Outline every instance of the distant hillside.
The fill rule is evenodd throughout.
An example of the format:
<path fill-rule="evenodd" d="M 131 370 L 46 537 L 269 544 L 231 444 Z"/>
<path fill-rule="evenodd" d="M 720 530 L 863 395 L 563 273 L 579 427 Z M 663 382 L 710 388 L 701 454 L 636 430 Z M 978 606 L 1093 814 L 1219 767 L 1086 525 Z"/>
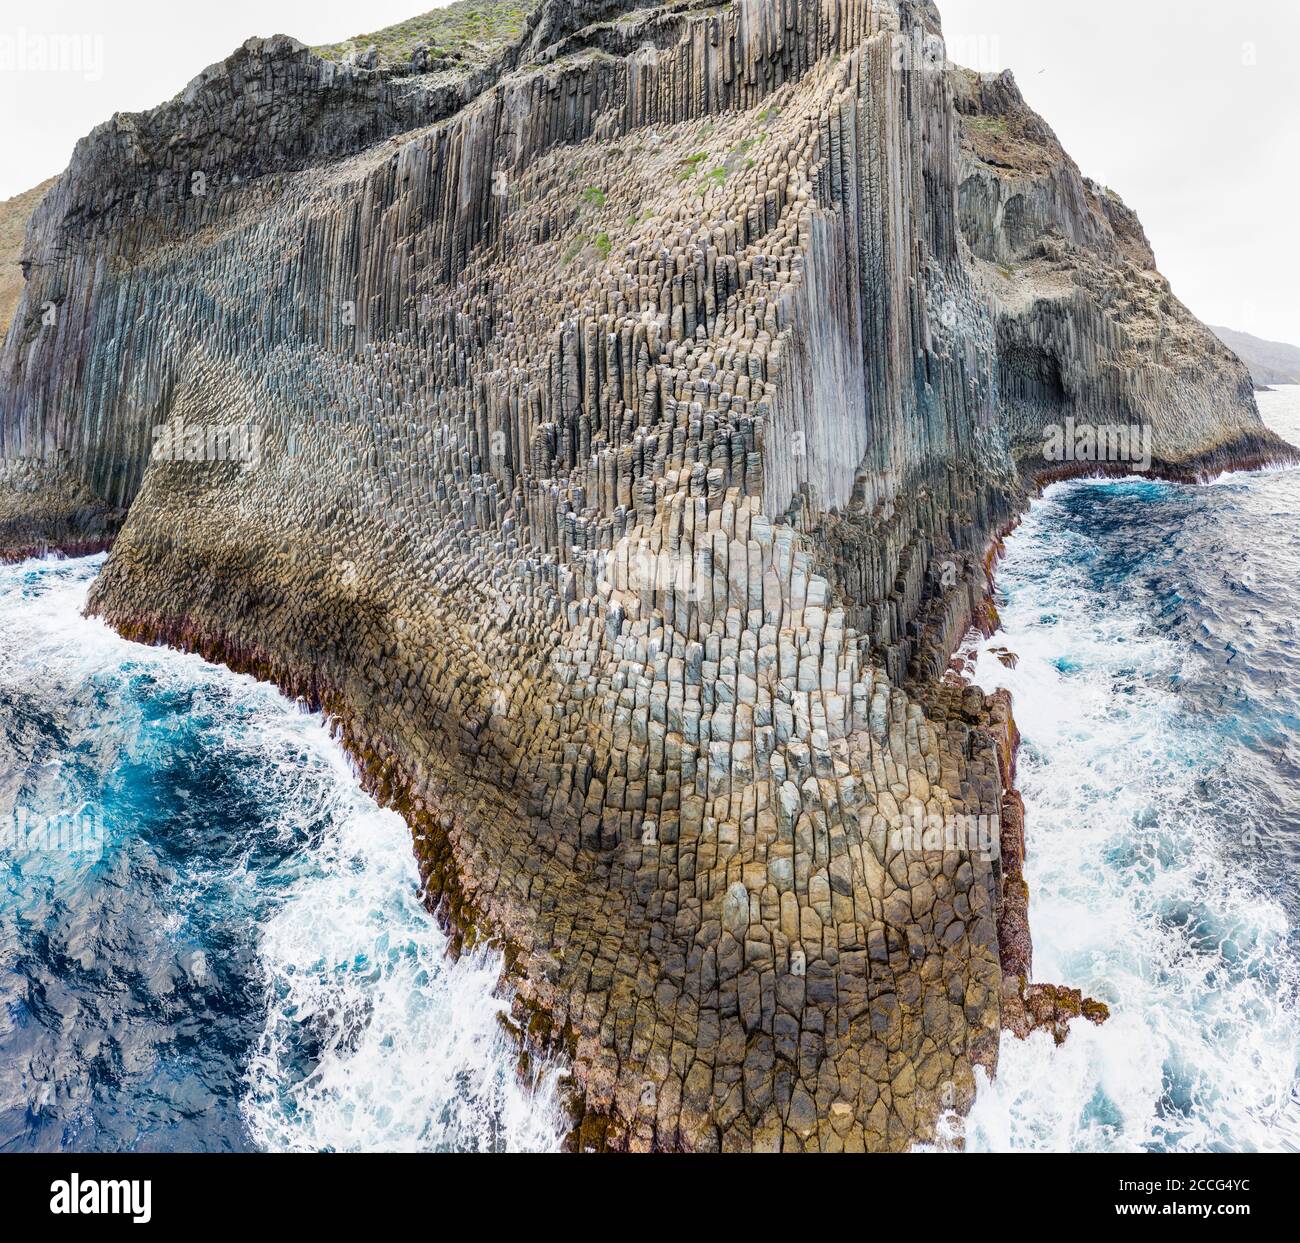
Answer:
<path fill-rule="evenodd" d="M 52 178 L 37 186 L 12 198 L 0 202 L 0 340 L 6 331 L 20 296 L 24 281 L 18 262 L 27 222 L 33 210 L 45 192 L 54 183 Z"/>
<path fill-rule="evenodd" d="M 1257 387 L 1300 383 L 1300 348 L 1285 343 L 1273 342 L 1227 328 L 1210 325 L 1211 330 L 1240 357 L 1247 366 Z"/>

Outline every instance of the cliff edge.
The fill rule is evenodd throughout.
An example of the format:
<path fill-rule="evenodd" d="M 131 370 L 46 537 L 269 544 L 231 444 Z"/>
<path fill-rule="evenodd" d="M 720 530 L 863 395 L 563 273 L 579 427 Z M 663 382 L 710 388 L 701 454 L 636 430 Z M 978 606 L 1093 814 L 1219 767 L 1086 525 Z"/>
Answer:
<path fill-rule="evenodd" d="M 1002 1022 L 1060 1024 L 1080 1007 L 1062 991 L 1032 993 L 1010 704 L 943 677 L 955 644 L 987 614 L 990 549 L 1044 474 L 1093 464 L 1044 458 L 1052 425 L 1083 416 L 1152 427 L 1153 468 L 1183 474 L 1287 451 L 1261 427 L 1245 370 L 1169 295 L 1135 219 L 1115 197 L 1084 181 L 1006 78 L 974 79 L 933 56 L 939 17 L 931 4 L 815 0 L 647 3 L 548 0 L 531 10 L 480 2 L 450 9 L 435 37 L 418 21 L 321 56 L 287 37 L 250 41 L 158 110 L 114 118 L 88 136 L 33 216 L 24 249 L 28 282 L 0 357 L 0 550 L 112 548 L 90 607 L 129 637 L 184 646 L 271 680 L 330 712 L 371 788 L 407 816 L 431 901 L 461 939 L 491 934 L 505 946 L 522 1039 L 572 1059 L 577 1145 L 706 1149 L 904 1149 L 973 1099 L 976 1066 L 994 1069 Z"/>

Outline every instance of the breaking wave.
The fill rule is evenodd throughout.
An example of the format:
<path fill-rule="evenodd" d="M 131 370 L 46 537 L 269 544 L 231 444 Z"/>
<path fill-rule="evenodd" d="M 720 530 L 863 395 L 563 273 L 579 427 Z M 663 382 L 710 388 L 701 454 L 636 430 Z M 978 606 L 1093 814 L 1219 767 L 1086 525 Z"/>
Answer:
<path fill-rule="evenodd" d="M 483 950 L 450 961 L 444 936 L 421 904 L 408 828 L 364 793 L 325 723 L 254 680 L 179 652 L 131 644 L 80 612 L 102 557 L 0 566 L 0 823 L 5 829 L 0 925 L 0 1149 L 514 1150 L 556 1148 L 566 1128 L 558 1101 L 561 1069 L 546 1064 L 521 1081 L 515 1040 L 501 1027 L 500 956 Z"/>

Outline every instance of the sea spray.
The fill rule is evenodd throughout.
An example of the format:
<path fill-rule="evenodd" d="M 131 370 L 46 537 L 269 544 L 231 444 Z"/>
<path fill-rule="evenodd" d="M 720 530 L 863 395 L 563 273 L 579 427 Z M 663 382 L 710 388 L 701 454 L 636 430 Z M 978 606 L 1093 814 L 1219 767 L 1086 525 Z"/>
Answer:
<path fill-rule="evenodd" d="M 1065 981 L 1110 1004 L 1112 1018 L 1101 1028 L 1077 1021 L 1060 1048 L 1043 1032 L 1023 1041 L 1004 1036 L 996 1082 L 983 1081 L 970 1117 L 946 1124 L 972 1150 L 1271 1150 L 1300 1148 L 1300 1016 L 1293 885 L 1283 879 L 1298 846 L 1292 762 L 1300 742 L 1300 683 L 1286 653 L 1295 608 L 1300 474 L 1263 471 L 1200 488 L 1137 480 L 1062 484 L 1049 489 L 1010 539 L 997 575 L 1003 631 L 980 645 L 975 681 L 985 689 L 1009 687 L 1022 735 L 1018 781 L 1027 806 L 1027 857 L 1035 978 Z M 996 658 L 1000 646 L 1017 653 L 1014 670 Z"/>
<path fill-rule="evenodd" d="M 103 557 L 0 566 L 0 738 L 11 761 L 0 776 L 0 813 L 15 830 L 5 838 L 7 870 L 0 903 L 4 950 L 0 1042 L 0 1145 L 13 1148 L 544 1149 L 558 1147 L 565 1127 L 556 1099 L 561 1071 L 543 1062 L 521 1081 L 517 1048 L 498 1020 L 507 1007 L 499 954 L 481 951 L 450 961 L 444 936 L 421 905 L 408 827 L 365 795 L 324 723 L 266 686 L 190 655 L 128 643 L 80 610 Z"/>

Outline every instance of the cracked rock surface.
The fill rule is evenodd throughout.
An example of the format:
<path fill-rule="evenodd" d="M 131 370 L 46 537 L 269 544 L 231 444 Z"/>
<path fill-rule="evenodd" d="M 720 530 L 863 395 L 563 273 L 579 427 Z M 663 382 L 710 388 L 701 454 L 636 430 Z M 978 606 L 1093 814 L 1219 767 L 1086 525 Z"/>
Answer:
<path fill-rule="evenodd" d="M 1024 502 L 1028 452 L 1049 416 L 1121 402 L 1158 420 L 1160 460 L 1175 466 L 1267 446 L 1243 369 L 1224 348 L 1209 352 L 1167 296 L 1133 216 L 1082 179 L 1037 129 L 999 166 L 987 115 L 1033 127 L 1009 81 L 976 79 L 902 54 L 939 30 L 933 5 L 842 0 L 631 4 L 545 0 L 510 39 L 457 58 L 393 41 L 334 62 L 285 37 L 251 41 L 152 113 L 115 117 L 86 138 L 31 220 L 27 287 L 0 357 L 0 550 L 103 547 L 117 534 L 90 607 L 129 636 L 188 647 L 274 681 L 331 711 L 372 789 L 406 814 L 432 901 L 459 936 L 501 938 L 527 1039 L 566 1050 L 577 1087 L 576 1141 L 581 1147 L 823 1150 L 904 1149 L 973 1099 L 975 1066 L 994 1068 L 1007 978 L 1017 1020 L 1062 1023 L 1085 1003 L 1022 998 L 1029 962 L 1009 705 L 940 680 L 959 638 L 986 616 L 987 550 Z M 909 824 L 968 825 L 996 817 L 991 846 L 909 837 Z"/>

